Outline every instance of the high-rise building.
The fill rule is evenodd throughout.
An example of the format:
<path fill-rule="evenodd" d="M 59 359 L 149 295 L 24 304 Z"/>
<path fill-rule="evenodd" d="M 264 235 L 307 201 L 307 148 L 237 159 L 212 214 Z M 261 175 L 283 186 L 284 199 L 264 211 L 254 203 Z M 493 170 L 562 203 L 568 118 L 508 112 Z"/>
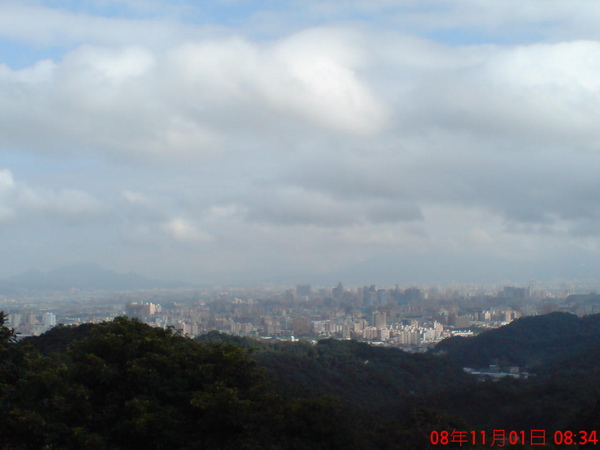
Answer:
<path fill-rule="evenodd" d="M 311 289 L 311 285 L 309 284 L 302 284 L 296 286 L 296 294 L 299 296 L 310 296 L 312 292 Z"/>
<path fill-rule="evenodd" d="M 455 328 L 468 328 L 470 325 L 470 320 L 468 316 L 462 316 L 456 315 L 454 318 L 453 323 Z"/>
<path fill-rule="evenodd" d="M 294 335 L 306 335 L 310 333 L 311 329 L 311 320 L 307 317 L 297 317 L 293 319 L 293 331 Z"/>
<path fill-rule="evenodd" d="M 374 313 L 373 316 L 373 325 L 378 329 L 385 329 L 387 326 L 387 316 L 385 312 L 380 312 L 378 313 Z"/>
<path fill-rule="evenodd" d="M 21 325 L 22 321 L 22 315 L 20 314 L 9 314 L 8 317 L 8 321 L 9 325 L 13 328 L 17 328 Z"/>
<path fill-rule="evenodd" d="M 344 288 L 341 282 L 339 282 L 337 286 L 338 287 L 333 288 L 332 291 L 332 298 L 338 300 L 343 298 L 344 290 Z"/>
<path fill-rule="evenodd" d="M 369 287 L 364 286 L 363 289 L 363 302 L 366 306 L 367 305 L 371 306 L 375 304 L 377 300 L 377 293 L 376 286 L 372 285 Z"/>
<path fill-rule="evenodd" d="M 56 315 L 50 312 L 47 312 L 42 315 L 42 323 L 44 327 L 49 328 L 56 326 L 57 322 L 56 319 Z"/>
<path fill-rule="evenodd" d="M 126 304 L 126 315 L 129 317 L 142 319 L 140 318 L 151 316 L 161 311 L 161 305 L 148 302 L 139 303 L 135 302 L 131 302 Z"/>

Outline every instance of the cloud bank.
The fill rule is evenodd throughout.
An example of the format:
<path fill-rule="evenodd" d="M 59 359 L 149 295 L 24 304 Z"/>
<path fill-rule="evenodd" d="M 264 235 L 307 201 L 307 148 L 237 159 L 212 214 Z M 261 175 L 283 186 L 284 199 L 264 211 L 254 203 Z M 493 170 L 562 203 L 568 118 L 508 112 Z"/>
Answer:
<path fill-rule="evenodd" d="M 28 49 L 29 64 L 19 65 L 8 53 L 0 68 L 0 225 L 12 242 L 0 247 L 7 254 L 27 242 L 26 249 L 13 265 L 18 268 L 43 268 L 87 258 L 112 268 L 205 282 L 316 279 L 327 274 L 341 278 L 346 268 L 371 262 L 391 272 L 385 280 L 409 282 L 403 271 L 426 281 L 428 261 L 449 261 L 460 279 L 481 278 L 482 260 L 490 262 L 490 280 L 516 276 L 498 267 L 521 266 L 522 279 L 556 277 L 561 271 L 548 266 L 549 259 L 568 269 L 583 261 L 599 261 L 600 184 L 595 172 L 600 162 L 600 40 L 594 18 L 595 5 L 578 1 L 580 9 L 557 2 L 407 1 L 295 2 L 296 14 L 267 2 L 240 4 L 209 2 L 204 10 L 189 3 L 144 2 L 85 4 L 79 12 L 50 2 L 0 4 L 0 36 L 15 49 Z"/>

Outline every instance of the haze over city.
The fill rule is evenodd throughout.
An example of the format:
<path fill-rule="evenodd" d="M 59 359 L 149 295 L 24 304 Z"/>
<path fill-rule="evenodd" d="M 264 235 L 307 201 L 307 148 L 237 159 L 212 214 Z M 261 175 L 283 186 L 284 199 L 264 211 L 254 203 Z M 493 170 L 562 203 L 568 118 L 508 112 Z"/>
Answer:
<path fill-rule="evenodd" d="M 305 1 L 42 1 L 25 0 L 0 2 L 0 255 L 0 279 L 32 269 L 47 270 L 87 261 L 118 272 L 134 271 L 148 277 L 203 283 L 263 282 L 370 283 L 489 282 L 595 278 L 600 256 L 600 177 L 600 42 L 600 4 L 578 0 L 563 2 L 535 0 Z"/>

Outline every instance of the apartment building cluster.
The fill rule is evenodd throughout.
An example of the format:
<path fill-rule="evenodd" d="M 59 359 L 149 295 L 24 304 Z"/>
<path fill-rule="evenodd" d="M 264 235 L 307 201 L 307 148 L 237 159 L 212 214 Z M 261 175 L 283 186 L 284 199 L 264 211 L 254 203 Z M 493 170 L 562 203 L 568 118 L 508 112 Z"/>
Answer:
<path fill-rule="evenodd" d="M 304 283 L 294 288 L 230 288 L 203 290 L 159 290 L 116 293 L 104 302 L 96 297 L 87 301 L 75 299 L 61 303 L 8 302 L 9 325 L 24 335 L 38 335 L 60 322 L 67 325 L 108 320 L 119 315 L 126 315 L 160 327 L 171 327 L 186 335 L 197 336 L 215 330 L 236 335 L 270 339 L 326 338 L 353 339 L 406 348 L 426 347 L 454 334 L 468 335 L 474 330 L 501 326 L 523 315 L 536 314 L 549 308 L 547 299 L 531 298 L 528 290 L 506 288 L 494 294 L 458 289 L 399 287 L 384 289 L 373 286 L 346 288 L 340 283 L 332 288 L 314 288 Z M 560 299 L 552 298 L 553 308 L 560 308 Z"/>
<path fill-rule="evenodd" d="M 471 312 L 461 310 L 460 306 L 454 304 L 440 309 L 436 302 L 427 299 L 425 294 L 414 288 L 399 293 L 370 287 L 348 291 L 339 285 L 328 292 L 321 290 L 314 292 L 308 285 L 300 285 L 295 292 L 288 290 L 259 298 L 247 295 L 238 297 L 230 293 L 220 293 L 209 299 L 168 308 L 149 302 L 128 302 L 125 308 L 126 314 L 160 327 L 172 327 L 189 336 L 196 336 L 215 330 L 235 335 L 274 339 L 325 338 L 352 339 L 405 348 L 426 347 L 456 333 L 469 334 L 469 328 L 473 325 L 483 328 L 506 323 L 520 316 L 519 312 L 509 308 L 487 309 Z"/>
<path fill-rule="evenodd" d="M 16 330 L 23 334 L 30 335 L 39 335 L 49 330 L 57 325 L 57 316 L 51 312 L 42 312 L 36 313 L 30 312 L 28 313 L 17 313 L 9 314 L 7 320 L 7 326 Z"/>

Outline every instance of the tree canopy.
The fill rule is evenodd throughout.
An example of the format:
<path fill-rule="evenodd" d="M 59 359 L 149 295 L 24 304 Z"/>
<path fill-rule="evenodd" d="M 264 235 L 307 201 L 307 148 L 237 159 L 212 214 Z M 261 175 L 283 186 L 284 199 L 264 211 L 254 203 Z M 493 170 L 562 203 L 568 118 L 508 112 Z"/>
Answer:
<path fill-rule="evenodd" d="M 279 404 L 270 392 L 266 379 L 242 348 L 222 343 L 201 344 L 167 330 L 151 327 L 136 320 L 121 317 L 93 327 L 88 336 L 71 342 L 66 351 L 44 356 L 29 346 L 13 344 L 11 352 L 24 354 L 18 368 L 20 372 L 11 378 L 3 377 L 0 429 L 4 445 L 8 448 L 141 448 L 153 449 L 172 448 L 258 448 L 258 442 L 273 442 L 272 428 L 264 426 L 267 418 L 272 425 L 273 410 Z"/>

